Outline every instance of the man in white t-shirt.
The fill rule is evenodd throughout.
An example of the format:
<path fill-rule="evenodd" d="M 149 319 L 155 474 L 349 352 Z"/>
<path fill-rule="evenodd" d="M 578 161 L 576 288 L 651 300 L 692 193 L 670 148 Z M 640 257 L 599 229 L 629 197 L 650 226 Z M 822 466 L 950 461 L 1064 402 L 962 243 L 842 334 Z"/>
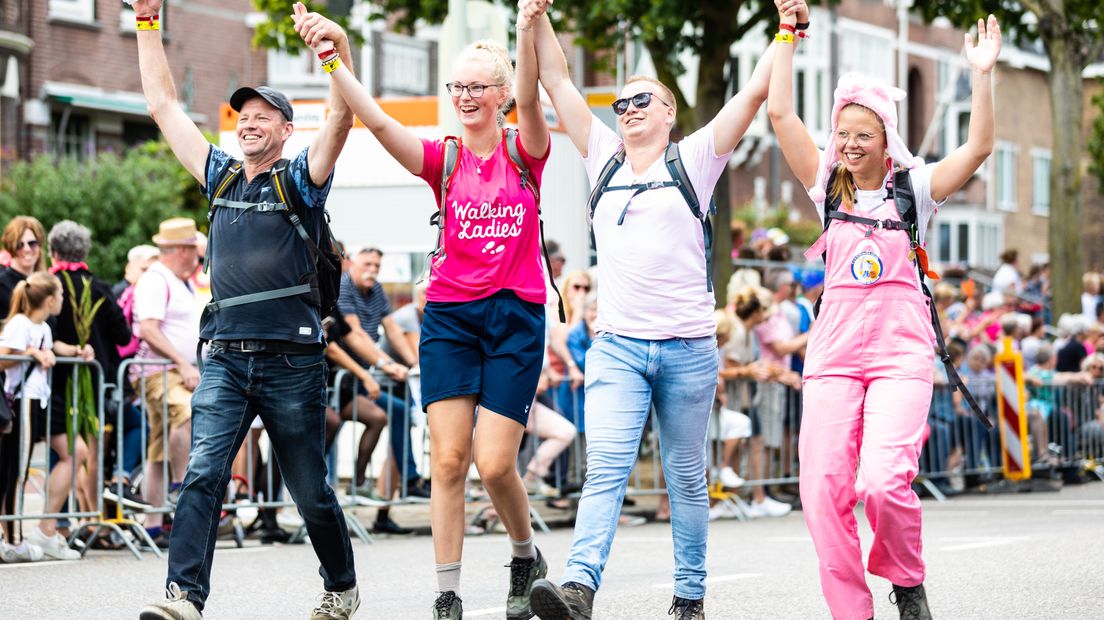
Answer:
<path fill-rule="evenodd" d="M 657 411 L 664 469 L 671 503 L 675 566 L 672 614 L 681 619 L 704 618 L 705 558 L 709 506 L 705 451 L 706 433 L 718 375 L 718 356 L 702 220 L 696 218 L 667 167 L 664 157 L 676 118 L 676 101 L 669 88 L 652 78 L 630 77 L 613 106 L 621 136 L 596 118 L 568 75 L 564 54 L 545 15 L 545 0 L 526 0 L 518 10 L 532 16 L 541 82 L 550 97 L 564 128 L 584 159 L 592 187 L 611 158 L 624 148 L 624 161 L 604 187 L 593 214 L 593 230 L 598 260 L 598 310 L 595 341 L 586 358 L 587 477 L 578 508 L 573 545 L 560 586 L 543 579 L 533 585 L 531 600 L 533 610 L 540 618 L 588 618 L 608 555 L 629 475 L 636 461 L 639 442 L 652 405 Z M 730 100 L 712 122 L 679 142 L 680 157 L 705 218 L 714 188 L 736 145 L 766 97 L 773 46 L 765 54 L 745 88 Z"/>
<path fill-rule="evenodd" d="M 149 430 L 144 496 L 152 506 L 163 506 L 165 499 L 164 462 L 167 454 L 171 479 L 168 485 L 170 499 L 177 493 L 185 473 L 191 446 L 191 397 L 200 379 L 195 362 L 199 336 L 199 313 L 194 290 L 189 280 L 198 263 L 196 222 L 188 218 L 173 218 L 163 222 L 153 240 L 159 248 L 159 257 L 136 282 L 134 293 L 134 318 L 141 343 L 135 357 L 139 362 L 132 367 L 131 380 L 138 394 L 144 394 Z M 145 526 L 155 541 L 164 546 L 169 538 L 161 532 L 162 513 L 154 512 L 147 515 Z M 166 358 L 173 363 L 167 366 L 147 362 Z"/>

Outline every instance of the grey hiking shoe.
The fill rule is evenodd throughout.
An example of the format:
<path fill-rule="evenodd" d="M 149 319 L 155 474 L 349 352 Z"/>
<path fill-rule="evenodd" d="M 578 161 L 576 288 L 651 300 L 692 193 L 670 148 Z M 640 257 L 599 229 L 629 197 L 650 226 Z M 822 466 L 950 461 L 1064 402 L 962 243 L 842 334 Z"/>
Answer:
<path fill-rule="evenodd" d="M 912 587 L 893 585 L 893 589 L 889 600 L 897 605 L 901 620 L 931 620 L 932 616 L 929 609 L 923 584 Z"/>
<path fill-rule="evenodd" d="M 595 591 L 576 582 L 569 582 L 560 587 L 546 579 L 539 579 L 534 584 L 531 591 L 531 603 L 532 609 L 540 620 L 591 620 L 591 613 Z"/>
<path fill-rule="evenodd" d="M 357 610 L 360 604 L 358 587 L 354 585 L 352 589 L 340 592 L 325 591 L 319 597 L 319 605 L 312 611 L 311 620 L 348 620 Z"/>
<path fill-rule="evenodd" d="M 187 599 L 186 592 L 182 591 L 176 583 L 172 582 L 168 586 L 165 599 L 146 606 L 140 612 L 139 620 L 202 620 L 202 614 L 191 601 Z"/>
<path fill-rule="evenodd" d="M 548 565 L 538 548 L 536 558 L 512 558 L 511 563 L 507 565 L 510 569 L 510 587 L 507 602 L 507 620 L 529 620 L 534 614 L 530 605 L 530 591 L 537 580 L 542 579 L 547 575 Z"/>
<path fill-rule="evenodd" d="M 675 620 L 704 620 L 705 616 L 703 606 L 703 599 L 695 599 L 695 600 L 674 596 L 671 607 L 668 611 L 668 615 L 674 616 Z"/>
<path fill-rule="evenodd" d="M 435 601 L 433 607 L 433 620 L 461 620 L 463 616 L 462 600 L 452 591 L 446 591 L 441 593 Z"/>

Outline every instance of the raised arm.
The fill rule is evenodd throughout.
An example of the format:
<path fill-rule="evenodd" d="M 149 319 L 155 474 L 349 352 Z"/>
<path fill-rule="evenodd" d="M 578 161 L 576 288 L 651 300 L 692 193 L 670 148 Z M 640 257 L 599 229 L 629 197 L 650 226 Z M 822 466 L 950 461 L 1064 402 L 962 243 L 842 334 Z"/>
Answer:
<path fill-rule="evenodd" d="M 537 84 L 538 80 L 538 67 L 534 40 L 534 24 L 524 13 L 519 13 L 516 29 L 517 37 L 517 52 L 514 99 L 517 107 L 520 139 L 526 152 L 537 159 L 543 159 L 548 152 L 549 144 L 548 126 L 541 106 Z"/>
<path fill-rule="evenodd" d="M 519 6 L 519 13 L 527 16 L 532 26 L 540 82 L 548 94 L 557 113 L 561 126 L 565 128 L 574 145 L 583 157 L 587 157 L 592 117 L 592 113 L 583 96 L 571 81 L 568 71 L 566 59 L 545 11 L 549 3 L 544 0 L 522 0 Z"/>
<path fill-rule="evenodd" d="M 794 111 L 792 90 L 793 76 L 792 66 L 797 40 L 792 43 L 776 43 L 776 49 L 773 59 L 773 69 L 770 76 L 768 101 L 767 106 L 769 116 L 782 152 L 788 165 L 805 188 L 810 188 L 815 183 L 820 154 L 805 125 Z M 781 23 L 792 25 L 796 23 L 798 14 L 796 7 L 804 4 L 803 0 L 775 0 Z"/>
<path fill-rule="evenodd" d="M 150 114 L 164 136 L 171 149 L 185 169 L 202 184 L 206 185 L 206 173 L 205 168 L 210 145 L 193 121 L 188 116 L 179 103 L 161 38 L 160 30 L 138 29 L 137 40 L 141 81 Z M 137 17 L 146 20 L 159 15 L 163 0 L 137 0 L 132 4 Z"/>
<path fill-rule="evenodd" d="M 308 152 L 308 165 L 312 183 L 317 187 L 322 186 L 330 176 L 354 122 L 354 115 L 348 104 L 331 82 L 329 96 L 330 110 L 324 124 L 316 135 Z M 295 3 L 293 21 L 297 15 L 300 22 L 308 22 L 315 35 L 323 41 L 318 47 L 323 50 L 332 47 L 324 42 L 329 41 L 338 54 L 343 64 L 352 72 L 352 55 L 347 34 L 333 22 L 316 13 L 307 13 L 303 3 Z"/>
<path fill-rule="evenodd" d="M 375 136 L 388 153 L 413 175 L 421 173 L 423 165 L 423 148 L 421 140 L 411 131 L 386 113 L 347 67 L 343 64 L 330 73 L 332 93 L 336 93 Z M 312 50 L 324 49 L 326 39 L 338 26 L 321 15 L 306 13 L 298 2 L 296 8 L 296 30 Z M 343 62 L 346 53 L 339 49 Z M 348 42 L 343 32 L 341 37 Z"/>
<path fill-rule="evenodd" d="M 978 41 L 976 47 L 969 32 L 965 34 L 966 55 L 973 69 L 971 111 L 967 141 L 936 164 L 932 171 L 931 196 L 938 203 L 962 187 L 992 152 L 995 133 L 991 75 L 1001 48 L 1001 35 L 998 23 L 993 15 L 989 15 L 987 25 L 984 20 L 978 19 Z"/>
<path fill-rule="evenodd" d="M 757 64 L 747 84 L 728 101 L 714 119 L 713 128 L 716 155 L 721 155 L 732 151 L 743 136 L 759 109 L 767 99 L 774 56 L 778 43 L 771 43 Z"/>

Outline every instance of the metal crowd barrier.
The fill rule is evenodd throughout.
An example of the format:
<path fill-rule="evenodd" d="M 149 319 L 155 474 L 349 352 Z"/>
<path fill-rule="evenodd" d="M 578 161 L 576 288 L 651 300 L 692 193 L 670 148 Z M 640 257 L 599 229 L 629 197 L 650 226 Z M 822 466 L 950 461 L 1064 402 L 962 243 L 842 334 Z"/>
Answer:
<path fill-rule="evenodd" d="M 53 417 L 67 414 L 54 411 L 52 398 L 47 400 L 42 425 L 45 445 L 44 461 L 31 462 L 36 442 L 32 442 L 32 430 L 35 423 L 32 419 L 31 403 L 33 399 L 22 390 L 18 402 L 18 425 L 11 430 L 14 437 L 6 440 L 7 445 L 16 444 L 17 464 L 12 514 L 0 514 L 0 524 L 6 530 L 10 523 L 48 519 L 78 521 L 78 527 L 71 528 L 70 543 L 86 530 L 94 530 L 105 525 L 103 518 L 104 417 L 104 397 L 106 389 L 102 368 L 98 362 L 69 357 L 56 357 L 57 366 L 48 370 L 48 384 L 52 396 L 55 384 L 63 391 L 65 383 L 54 379 L 72 380 L 74 389 L 66 406 L 75 410 L 82 398 L 79 367 L 88 367 L 92 374 L 92 385 L 97 386 L 95 396 L 96 418 L 98 429 L 96 441 L 91 445 L 86 445 L 85 465 L 87 474 L 84 487 L 80 489 L 79 471 L 80 465 L 76 448 L 76 438 L 79 434 L 76 415 L 70 420 L 67 435 L 74 437 L 68 448 L 73 465 L 69 478 L 69 490 L 60 510 L 50 511 L 51 495 L 50 433 Z M 33 470 L 41 473 L 44 482 L 39 492 L 42 504 L 41 510 L 29 509 L 26 494 L 29 473 Z M 23 372 L 30 374 L 32 357 L 19 355 L 0 355 L 0 359 L 27 363 Z M 82 558 L 89 547 L 87 543 L 81 551 Z M 54 370 L 66 366 L 66 370 Z M 0 505 L 0 513 L 6 512 Z"/>

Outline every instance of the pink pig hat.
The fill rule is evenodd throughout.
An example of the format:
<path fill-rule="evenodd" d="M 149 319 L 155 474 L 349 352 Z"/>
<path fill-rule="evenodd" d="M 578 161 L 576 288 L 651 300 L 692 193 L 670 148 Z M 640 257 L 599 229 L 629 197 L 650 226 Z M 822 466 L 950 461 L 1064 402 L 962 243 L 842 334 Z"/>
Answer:
<path fill-rule="evenodd" d="M 834 139 L 840 111 L 847 105 L 854 103 L 872 110 L 882 121 L 885 127 L 888 155 L 896 163 L 910 169 L 924 164 L 924 159 L 912 155 L 897 132 L 898 122 L 896 102 L 904 99 L 906 94 L 903 90 L 888 85 L 880 80 L 860 73 L 850 72 L 841 76 L 834 94 L 834 102 L 832 111 L 830 136 Z M 815 185 L 807 191 L 811 199 L 816 203 L 823 203 L 826 198 L 825 186 L 832 169 L 838 161 L 838 152 L 834 144 L 830 143 L 825 151 L 822 164 L 818 171 Z"/>

